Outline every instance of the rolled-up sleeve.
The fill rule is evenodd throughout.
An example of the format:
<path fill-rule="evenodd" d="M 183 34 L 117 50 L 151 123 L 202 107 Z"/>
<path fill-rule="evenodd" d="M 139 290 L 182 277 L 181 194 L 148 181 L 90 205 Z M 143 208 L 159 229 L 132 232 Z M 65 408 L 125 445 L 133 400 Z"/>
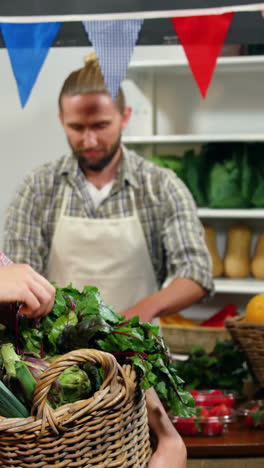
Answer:
<path fill-rule="evenodd" d="M 205 242 L 204 229 L 198 217 L 195 203 L 188 189 L 179 178 L 173 176 L 166 178 L 163 202 L 165 214 L 162 235 L 165 249 L 167 277 L 171 279 L 180 278 L 188 278 L 194 280 L 202 286 L 208 291 L 208 295 L 213 295 L 214 291 L 214 285 L 212 275 L 212 264 L 209 252 Z"/>

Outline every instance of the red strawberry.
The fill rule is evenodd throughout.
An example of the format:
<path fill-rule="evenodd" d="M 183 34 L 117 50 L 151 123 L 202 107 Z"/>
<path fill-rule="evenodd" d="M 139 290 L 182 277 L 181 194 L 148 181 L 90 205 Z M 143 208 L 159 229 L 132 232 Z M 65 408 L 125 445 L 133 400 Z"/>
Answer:
<path fill-rule="evenodd" d="M 179 417 L 175 419 L 174 425 L 180 434 L 185 435 L 194 435 L 198 433 L 199 431 L 199 425 L 198 427 L 196 416 L 193 416 L 189 418 Z"/>
<path fill-rule="evenodd" d="M 202 424 L 202 433 L 205 435 L 211 436 L 218 435 L 222 434 L 224 427 L 220 420 L 216 419 L 218 418 L 214 418 L 210 419 L 210 417 L 206 422 Z"/>
<path fill-rule="evenodd" d="M 210 416 L 229 416 L 230 414 L 230 409 L 226 404 L 222 404 L 213 407 L 209 410 Z"/>
<path fill-rule="evenodd" d="M 207 408 L 203 407 L 202 407 L 198 410 L 200 411 L 199 414 L 202 418 L 207 418 L 210 414 L 209 415 L 209 410 Z"/>
<path fill-rule="evenodd" d="M 264 427 L 264 406 L 262 406 L 256 405 L 252 407 L 249 412 L 246 416 L 246 423 L 251 427 Z"/>
<path fill-rule="evenodd" d="M 208 407 L 223 403 L 223 400 L 224 396 L 221 390 L 215 390 L 211 391 L 205 392 L 199 394 L 196 398 L 197 406 L 201 407 L 203 406 Z"/>

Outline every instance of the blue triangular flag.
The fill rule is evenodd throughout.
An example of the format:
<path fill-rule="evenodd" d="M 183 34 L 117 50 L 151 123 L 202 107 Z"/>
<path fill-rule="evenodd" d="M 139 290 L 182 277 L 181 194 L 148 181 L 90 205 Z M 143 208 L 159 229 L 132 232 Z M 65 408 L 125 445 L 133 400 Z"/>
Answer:
<path fill-rule="evenodd" d="M 35 82 L 49 50 L 57 34 L 61 24 L 59 21 L 52 23 L 33 23 L 27 24 L 19 23 L 1 23 L 1 30 L 4 42 L 8 52 L 11 64 L 16 81 L 22 107 L 24 107 L 28 99 Z"/>
<path fill-rule="evenodd" d="M 132 53 L 140 30 L 144 20 L 117 20 L 95 21 L 84 21 L 83 24 L 96 53 L 105 82 L 114 100 L 116 98 L 121 82 L 125 78 Z"/>

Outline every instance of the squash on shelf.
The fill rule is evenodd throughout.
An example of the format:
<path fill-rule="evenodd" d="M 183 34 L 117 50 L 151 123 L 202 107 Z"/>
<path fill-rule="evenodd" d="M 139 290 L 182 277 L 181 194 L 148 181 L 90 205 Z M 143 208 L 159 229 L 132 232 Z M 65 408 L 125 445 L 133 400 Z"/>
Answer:
<path fill-rule="evenodd" d="M 222 275 L 224 270 L 223 261 L 220 256 L 218 252 L 216 238 L 216 233 L 214 229 L 210 226 L 208 225 L 204 225 L 205 239 L 212 261 L 212 274 L 213 278 L 216 278 Z"/>
<path fill-rule="evenodd" d="M 261 232 L 258 237 L 257 240 L 254 253 L 252 258 L 251 265 L 251 272 L 254 277 L 260 279 L 264 279 L 264 232 Z"/>
<path fill-rule="evenodd" d="M 238 224 L 230 227 L 230 228 L 227 234 L 227 239 L 226 250 L 224 258 L 224 273 L 226 277 L 233 278 L 246 278 L 250 273 L 250 249 L 252 237 L 252 231 L 247 225 Z"/>

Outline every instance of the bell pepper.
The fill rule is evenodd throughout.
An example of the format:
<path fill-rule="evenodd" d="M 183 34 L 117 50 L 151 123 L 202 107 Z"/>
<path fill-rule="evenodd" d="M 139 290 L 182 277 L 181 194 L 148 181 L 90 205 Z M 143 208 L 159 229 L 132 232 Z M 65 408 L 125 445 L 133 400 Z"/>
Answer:
<path fill-rule="evenodd" d="M 208 319 L 204 321 L 200 324 L 200 326 L 213 327 L 224 327 L 225 325 L 225 321 L 228 317 L 232 317 L 238 314 L 237 306 L 233 304 L 229 304 L 224 307 L 224 308 L 220 310 Z"/>

